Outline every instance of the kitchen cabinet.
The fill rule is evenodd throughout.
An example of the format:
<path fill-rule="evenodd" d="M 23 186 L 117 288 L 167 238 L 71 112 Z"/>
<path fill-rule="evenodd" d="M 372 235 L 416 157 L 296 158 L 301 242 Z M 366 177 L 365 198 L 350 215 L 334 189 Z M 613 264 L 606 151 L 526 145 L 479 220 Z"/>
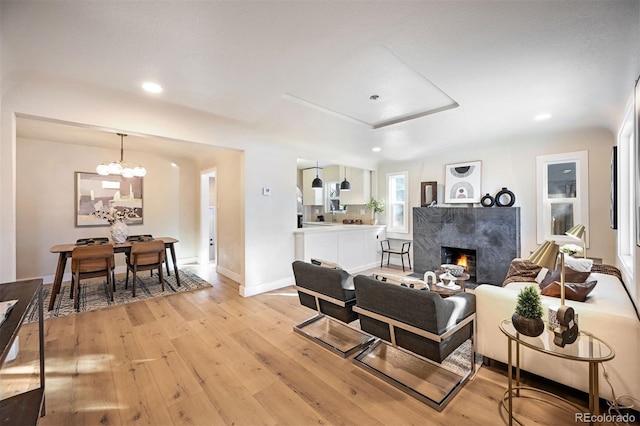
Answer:
<path fill-rule="evenodd" d="M 324 204 L 324 188 L 312 188 L 312 183 L 316 176 L 322 179 L 323 177 L 323 169 L 309 168 L 311 169 L 303 169 L 303 186 L 302 190 L 303 194 L 303 205 L 313 205 L 320 206 Z"/>
<path fill-rule="evenodd" d="M 321 226 L 299 229 L 294 231 L 295 241 L 295 259 L 309 262 L 311 258 L 315 258 L 337 263 L 352 274 L 379 266 L 381 257 L 380 242 L 386 235 L 384 226 L 358 225 L 334 225 L 332 226 Z"/>
<path fill-rule="evenodd" d="M 347 192 L 343 191 L 340 194 L 340 203 L 347 205 L 363 205 L 369 202 L 371 193 L 371 171 L 357 168 L 347 167 L 346 170 L 346 177 L 351 185 L 351 190 Z"/>

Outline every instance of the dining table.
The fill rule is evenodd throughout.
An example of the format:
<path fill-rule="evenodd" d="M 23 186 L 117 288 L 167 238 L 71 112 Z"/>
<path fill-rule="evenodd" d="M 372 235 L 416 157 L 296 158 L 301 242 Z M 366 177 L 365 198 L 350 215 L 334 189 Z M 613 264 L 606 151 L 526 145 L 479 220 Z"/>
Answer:
<path fill-rule="evenodd" d="M 68 259 L 71 258 L 73 249 L 78 245 L 74 243 L 67 243 L 55 245 L 50 248 L 50 253 L 58 253 L 58 260 L 49 303 L 48 310 L 52 310 L 54 306 L 56 297 L 60 292 L 65 269 Z M 177 285 L 181 286 L 178 270 L 174 244 L 180 241 L 172 237 L 154 237 L 153 240 L 160 240 L 164 242 L 165 248 L 169 250 L 172 260 Z M 113 243 L 114 253 L 129 253 L 135 241 L 126 241 L 122 243 Z M 166 267 L 167 275 L 170 275 L 169 265 L 166 261 Z"/>

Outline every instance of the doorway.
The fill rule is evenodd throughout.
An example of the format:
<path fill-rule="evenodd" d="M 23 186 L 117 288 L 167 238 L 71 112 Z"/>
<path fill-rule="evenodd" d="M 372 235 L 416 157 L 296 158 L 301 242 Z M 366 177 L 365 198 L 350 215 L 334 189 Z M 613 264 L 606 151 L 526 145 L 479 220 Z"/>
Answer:
<path fill-rule="evenodd" d="M 200 206 L 201 204 L 200 238 L 199 263 L 202 265 L 217 264 L 217 190 L 216 169 L 210 169 L 201 172 L 201 195 Z"/>

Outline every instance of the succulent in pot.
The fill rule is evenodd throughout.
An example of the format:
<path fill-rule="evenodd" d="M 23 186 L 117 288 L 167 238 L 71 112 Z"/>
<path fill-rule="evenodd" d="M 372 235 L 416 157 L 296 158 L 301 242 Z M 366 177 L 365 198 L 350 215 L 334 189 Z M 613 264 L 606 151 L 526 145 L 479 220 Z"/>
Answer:
<path fill-rule="evenodd" d="M 543 311 L 540 294 L 535 286 L 527 286 L 518 293 L 516 309 L 512 317 L 512 322 L 516 330 L 520 333 L 527 336 L 535 337 L 541 334 L 544 330 L 544 323 L 542 319 Z"/>

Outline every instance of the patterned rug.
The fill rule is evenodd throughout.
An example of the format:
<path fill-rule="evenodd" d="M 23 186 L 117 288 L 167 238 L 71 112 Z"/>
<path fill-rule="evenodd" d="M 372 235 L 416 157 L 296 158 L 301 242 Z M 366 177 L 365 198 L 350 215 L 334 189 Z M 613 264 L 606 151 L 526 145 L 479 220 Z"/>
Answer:
<path fill-rule="evenodd" d="M 463 377 L 470 368 L 470 361 L 471 355 L 470 351 L 471 345 L 471 340 L 467 340 L 462 344 L 441 363 L 442 367 Z M 476 373 L 482 365 L 483 359 L 482 355 L 476 353 L 475 355 Z"/>
<path fill-rule="evenodd" d="M 109 300 L 106 281 L 80 284 L 80 312 L 92 311 L 107 307 L 134 302 L 150 298 L 169 295 L 179 292 L 184 292 L 208 287 L 212 285 L 188 270 L 179 270 L 181 286 L 177 286 L 174 272 L 169 276 L 163 274 L 165 282 L 165 290 L 162 289 L 156 272 L 151 277 L 148 272 L 139 273 L 136 285 L 136 298 L 132 297 L 132 277 L 130 273 L 129 286 L 125 290 L 125 279 L 116 277 L 116 289 L 114 293 L 114 301 Z M 50 312 L 47 309 L 51 295 L 51 286 L 47 286 L 43 289 L 44 297 L 44 319 L 59 317 L 77 313 L 73 306 L 73 299 L 69 298 L 71 282 L 62 282 L 61 292 L 56 299 L 54 307 Z M 38 320 L 37 304 L 33 304 L 24 322 L 33 322 Z"/>

